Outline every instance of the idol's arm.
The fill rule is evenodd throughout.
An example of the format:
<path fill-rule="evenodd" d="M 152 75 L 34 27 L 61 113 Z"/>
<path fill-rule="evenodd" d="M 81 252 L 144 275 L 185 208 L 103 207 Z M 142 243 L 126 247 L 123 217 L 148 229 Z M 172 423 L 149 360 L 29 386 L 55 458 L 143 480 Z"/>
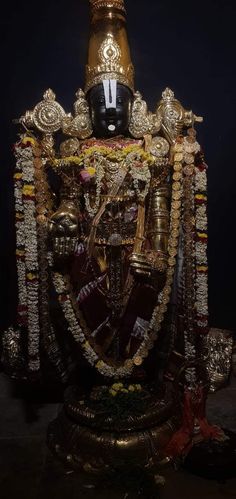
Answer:
<path fill-rule="evenodd" d="M 169 229 L 169 187 L 167 181 L 152 185 L 150 189 L 145 209 L 145 220 L 139 225 L 147 228 L 146 230 L 139 239 L 140 243 L 134 250 L 130 259 L 131 272 L 137 277 L 152 279 L 159 281 L 158 276 L 164 277 L 167 265 L 167 256 Z"/>
<path fill-rule="evenodd" d="M 169 232 L 169 206 L 170 188 L 167 182 L 157 187 L 152 188 L 150 194 L 150 199 L 149 203 L 147 232 L 146 237 L 148 241 L 150 248 L 148 252 L 152 258 L 153 264 L 153 268 L 160 271 L 164 271 L 166 267 L 167 259 L 168 242 Z"/>

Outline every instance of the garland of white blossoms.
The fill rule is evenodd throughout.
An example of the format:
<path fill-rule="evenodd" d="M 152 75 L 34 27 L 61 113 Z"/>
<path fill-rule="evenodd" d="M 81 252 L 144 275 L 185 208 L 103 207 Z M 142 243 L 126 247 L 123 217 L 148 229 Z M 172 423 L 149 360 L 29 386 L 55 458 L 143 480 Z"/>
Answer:
<path fill-rule="evenodd" d="M 190 390 L 196 386 L 197 378 L 196 367 L 194 363 L 196 356 L 195 318 L 195 312 L 193 306 L 195 299 L 195 282 L 194 278 L 195 274 L 195 264 L 196 266 L 194 251 L 195 222 L 192 222 L 192 230 L 184 231 L 185 259 L 184 274 L 187 273 L 184 277 L 184 331 L 184 349 L 185 359 L 189 364 L 185 371 L 185 383 Z M 183 220 L 184 225 L 188 221 L 188 217 L 195 216 L 195 210 L 194 188 L 195 176 L 195 169 L 194 167 L 196 154 L 200 148 L 199 144 L 194 139 L 189 137 L 184 137 L 184 155 L 186 176 L 184 180 L 188 183 L 185 188 L 184 199 L 188 204 L 188 208 L 184 207 Z M 189 277 L 190 272 L 193 279 L 194 285 L 190 284 L 190 290 L 186 285 L 185 279 Z M 191 308 L 186 301 L 192 300 Z"/>
<path fill-rule="evenodd" d="M 16 167 L 16 174 L 14 175 L 15 185 L 16 234 L 16 248 L 17 264 L 18 286 L 18 320 L 19 326 L 26 326 L 28 335 L 29 370 L 33 371 L 38 371 L 40 366 L 39 355 L 39 336 L 40 332 L 39 317 L 39 307 L 38 290 L 39 286 L 38 277 L 38 260 L 37 237 L 35 200 L 34 175 L 34 159 L 33 150 L 34 140 L 28 137 L 24 137 L 21 142 L 16 145 L 15 152 L 17 160 Z"/>
<path fill-rule="evenodd" d="M 197 327 L 200 333 L 208 333 L 208 269 L 207 246 L 208 237 L 207 236 L 207 230 L 208 226 L 207 221 L 207 167 L 203 159 L 201 163 L 196 165 L 195 170 L 195 205 L 196 209 L 195 213 L 196 219 L 196 232 L 197 234 L 195 247 L 196 265 L 196 304 L 195 302 L 197 321 Z"/>
<path fill-rule="evenodd" d="M 27 299 L 26 276 L 25 253 L 25 238 L 26 234 L 25 230 L 24 209 L 23 201 L 22 196 L 23 180 L 22 165 L 22 148 L 15 146 L 16 166 L 16 172 L 14 175 L 14 185 L 15 207 L 15 216 L 16 238 L 16 262 L 17 266 L 18 288 L 18 321 L 23 324 L 27 316 Z"/>
<path fill-rule="evenodd" d="M 153 312 L 149 325 L 144 334 L 142 343 L 132 358 L 125 360 L 123 364 L 119 366 L 109 364 L 100 357 L 88 340 L 79 322 L 78 309 L 76 312 L 76 306 L 73 302 L 73 297 L 69 294 L 66 280 L 60 273 L 52 272 L 52 279 L 58 298 L 60 304 L 70 332 L 74 338 L 76 342 L 80 343 L 84 356 L 91 366 L 95 367 L 101 374 L 108 377 L 117 378 L 127 377 L 132 374 L 134 367 L 141 365 L 144 359 L 152 348 L 157 338 L 158 332 L 160 331 L 170 297 L 172 286 L 175 267 L 179 233 L 179 227 L 181 202 L 178 209 L 172 201 L 170 217 L 170 233 L 168 249 L 169 258 L 165 285 L 162 292 L 158 295 L 158 303 Z M 173 189 L 173 196 L 175 196 L 178 190 L 180 199 L 182 189 L 181 182 L 182 174 L 179 156 L 182 149 L 182 145 L 178 144 L 177 150 L 173 149 L 176 157 L 176 172 L 178 175 L 177 181 L 173 180 L 173 184 L 176 188 Z"/>
<path fill-rule="evenodd" d="M 190 330 L 184 332 L 185 354 L 186 360 L 194 361 L 196 358 L 196 334 L 208 332 L 208 278 L 207 273 L 208 269 L 207 262 L 207 214 L 206 207 L 207 197 L 206 193 L 207 189 L 207 184 L 206 167 L 205 163 L 198 163 L 199 159 L 200 147 L 197 141 L 189 144 L 185 138 L 184 142 L 185 150 L 185 156 L 188 155 L 190 160 L 190 155 L 194 154 L 195 160 L 192 162 L 193 170 L 192 200 L 194 209 L 195 217 L 194 239 L 193 268 L 195 282 L 194 291 L 194 317 L 192 326 Z M 188 367 L 185 372 L 185 378 L 188 389 L 192 389 L 196 386 L 197 380 L 196 366 Z"/>

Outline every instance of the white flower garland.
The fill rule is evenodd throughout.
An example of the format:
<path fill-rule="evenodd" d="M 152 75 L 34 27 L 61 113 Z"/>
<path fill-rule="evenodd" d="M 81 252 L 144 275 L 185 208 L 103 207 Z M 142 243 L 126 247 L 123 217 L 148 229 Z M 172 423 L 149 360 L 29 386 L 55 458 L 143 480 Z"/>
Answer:
<path fill-rule="evenodd" d="M 17 144 L 15 148 L 15 152 L 17 160 L 16 164 L 15 183 L 15 199 L 16 221 L 16 246 L 17 266 L 18 288 L 18 318 L 19 326 L 23 325 L 27 327 L 28 338 L 29 370 L 34 371 L 38 371 L 40 366 L 39 355 L 39 336 L 40 332 L 39 309 L 38 259 L 37 236 L 34 182 L 34 159 L 32 143 L 27 143 L 27 138 L 24 138 L 21 143 Z"/>
<path fill-rule="evenodd" d="M 184 333 L 185 355 L 186 360 L 193 361 L 196 357 L 196 350 L 195 343 L 197 333 L 208 333 L 208 277 L 207 273 L 208 269 L 207 260 L 207 212 L 206 208 L 207 198 L 207 186 L 206 165 L 203 163 L 200 164 L 200 159 L 197 155 L 200 150 L 200 146 L 195 141 L 196 149 L 191 151 L 195 156 L 194 167 L 193 200 L 193 204 L 195 215 L 195 237 L 193 261 L 193 273 L 195 279 L 194 294 L 194 312 L 192 325 L 188 323 L 188 329 Z M 185 372 L 185 378 L 186 384 L 190 390 L 194 388 L 198 382 L 197 377 L 196 368 L 194 364 L 193 366 L 187 368 Z M 188 165 L 190 162 L 190 151 L 186 151 L 184 157 L 188 159 Z"/>
<path fill-rule="evenodd" d="M 39 313 L 39 301 L 38 262 L 37 239 L 37 234 L 35 202 L 33 201 L 25 201 L 24 205 L 25 209 L 25 228 L 26 232 L 25 251 L 25 257 L 26 269 L 28 278 L 27 287 L 28 317 L 28 333 L 29 355 L 30 358 L 29 363 L 29 369 L 33 371 L 38 370 L 40 366 L 38 358 L 34 360 L 31 358 L 37 356 L 39 348 L 40 322 Z M 36 282 L 30 280 L 30 274 L 35 275 Z"/>
<path fill-rule="evenodd" d="M 18 318 L 20 323 L 26 321 L 27 311 L 27 301 L 26 278 L 25 253 L 25 238 L 26 234 L 25 230 L 24 209 L 22 195 L 23 179 L 21 154 L 22 150 L 21 148 L 16 146 L 15 150 L 16 162 L 16 172 L 14 176 L 14 186 L 15 206 L 16 220 L 15 224 L 16 228 L 16 263 L 17 267 L 18 289 Z"/>
<path fill-rule="evenodd" d="M 197 325 L 201 332 L 208 332 L 208 269 L 207 246 L 207 211 L 206 207 L 207 201 L 207 168 L 204 162 L 203 162 L 195 167 L 195 182 L 196 228 L 197 237 L 195 246 L 196 268 L 196 305 Z"/>
<path fill-rule="evenodd" d="M 188 136 L 184 140 L 184 159 L 186 163 L 191 169 L 186 168 L 188 176 L 193 169 L 193 181 L 192 190 L 189 194 L 189 201 L 192 197 L 192 207 L 195 217 L 195 227 L 194 232 L 195 240 L 194 244 L 193 265 L 194 290 L 192 290 L 194 302 L 194 311 L 187 311 L 186 322 L 187 328 L 184 332 L 185 356 L 186 360 L 193 361 L 196 357 L 196 334 L 207 331 L 208 321 L 208 309 L 207 262 L 207 229 L 206 192 L 207 188 L 206 169 L 206 165 L 199 162 L 200 145 L 194 140 L 189 140 Z M 193 389 L 196 385 L 197 381 L 196 367 L 194 365 L 187 368 L 185 372 L 185 377 L 186 383 L 189 389 Z M 187 289 L 184 293 L 188 293 Z M 190 133 L 193 137 L 195 135 Z"/>

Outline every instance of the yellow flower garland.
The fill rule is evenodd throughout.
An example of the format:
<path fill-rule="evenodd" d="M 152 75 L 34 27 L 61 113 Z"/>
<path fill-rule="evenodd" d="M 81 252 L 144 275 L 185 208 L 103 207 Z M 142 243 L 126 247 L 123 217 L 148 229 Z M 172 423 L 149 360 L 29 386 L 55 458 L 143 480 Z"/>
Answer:
<path fill-rule="evenodd" d="M 52 166 L 57 167 L 70 165 L 72 164 L 80 166 L 84 165 L 84 161 L 94 156 L 98 156 L 98 155 L 106 157 L 108 160 L 121 162 L 126 158 L 128 154 L 133 153 L 137 154 L 137 159 L 148 162 L 149 166 L 154 163 L 154 158 L 151 154 L 144 151 L 140 146 L 136 145 L 130 145 L 121 149 L 115 150 L 107 147 L 101 146 L 94 146 L 90 147 L 82 152 L 79 156 L 70 156 L 58 159 L 52 160 Z M 93 172 L 88 171 L 93 176 L 96 172 L 95 168 L 89 167 Z"/>

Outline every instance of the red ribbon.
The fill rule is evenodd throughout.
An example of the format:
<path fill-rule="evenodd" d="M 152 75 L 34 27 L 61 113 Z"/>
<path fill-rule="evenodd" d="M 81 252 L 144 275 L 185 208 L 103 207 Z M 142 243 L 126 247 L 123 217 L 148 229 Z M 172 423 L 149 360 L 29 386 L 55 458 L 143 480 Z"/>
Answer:
<path fill-rule="evenodd" d="M 206 418 L 205 407 L 206 398 L 204 392 L 203 387 L 198 387 L 193 391 L 187 390 L 184 392 L 184 396 L 182 420 L 182 426 L 173 436 L 167 446 L 165 452 L 168 457 L 185 456 L 190 450 L 195 442 L 198 442 L 202 440 L 215 439 L 221 440 L 224 436 L 223 431 L 218 427 L 209 424 Z M 199 426 L 199 431 L 196 435 L 194 431 L 195 424 Z"/>

